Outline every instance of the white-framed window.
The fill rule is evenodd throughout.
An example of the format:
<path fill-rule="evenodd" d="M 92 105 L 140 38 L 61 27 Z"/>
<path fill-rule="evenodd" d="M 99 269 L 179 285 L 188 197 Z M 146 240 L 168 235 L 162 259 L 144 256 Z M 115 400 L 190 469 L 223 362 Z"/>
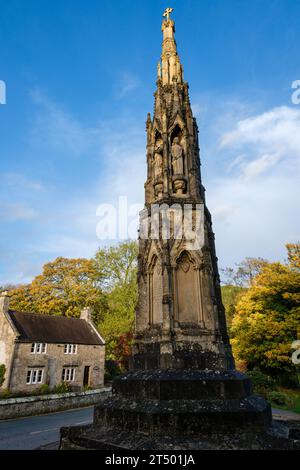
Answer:
<path fill-rule="evenodd" d="M 75 378 L 75 368 L 69 367 L 64 367 L 62 373 L 62 382 L 66 382 L 71 383 L 69 382 L 74 382 Z"/>
<path fill-rule="evenodd" d="M 77 354 L 77 345 L 75 344 L 65 344 L 64 347 L 64 353 L 69 355 L 76 354 Z"/>
<path fill-rule="evenodd" d="M 31 348 L 31 354 L 46 354 L 47 350 L 47 344 L 45 343 L 32 343 Z"/>
<path fill-rule="evenodd" d="M 26 381 L 27 385 L 43 384 L 43 369 L 28 369 L 27 373 L 27 377 Z"/>

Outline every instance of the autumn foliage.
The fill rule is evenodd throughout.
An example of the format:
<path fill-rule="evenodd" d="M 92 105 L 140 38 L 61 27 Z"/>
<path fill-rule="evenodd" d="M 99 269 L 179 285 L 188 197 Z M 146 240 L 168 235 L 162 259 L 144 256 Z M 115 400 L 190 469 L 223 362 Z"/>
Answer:
<path fill-rule="evenodd" d="M 253 280 L 252 285 L 239 299 L 235 309 L 235 313 L 230 330 L 234 354 L 238 362 L 246 363 L 248 370 L 257 367 L 284 382 L 290 382 L 297 383 L 299 372 L 299 366 L 294 365 L 291 358 L 293 352 L 291 346 L 294 341 L 300 338 L 300 254 L 299 244 L 294 245 L 287 245 L 288 255 L 288 263 L 284 264 L 278 263 L 266 263 Z"/>

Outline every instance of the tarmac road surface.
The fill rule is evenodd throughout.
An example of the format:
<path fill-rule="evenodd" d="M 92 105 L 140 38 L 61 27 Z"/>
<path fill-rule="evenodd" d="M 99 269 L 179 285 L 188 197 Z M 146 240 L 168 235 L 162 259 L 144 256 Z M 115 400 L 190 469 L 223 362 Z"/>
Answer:
<path fill-rule="evenodd" d="M 94 407 L 88 407 L 45 415 L 2 421 L 0 421 L 0 450 L 31 450 L 36 449 L 41 446 L 49 446 L 49 449 L 54 449 L 58 447 L 59 437 L 59 432 L 60 428 L 66 426 L 83 425 L 91 423 L 93 419 L 93 411 Z"/>

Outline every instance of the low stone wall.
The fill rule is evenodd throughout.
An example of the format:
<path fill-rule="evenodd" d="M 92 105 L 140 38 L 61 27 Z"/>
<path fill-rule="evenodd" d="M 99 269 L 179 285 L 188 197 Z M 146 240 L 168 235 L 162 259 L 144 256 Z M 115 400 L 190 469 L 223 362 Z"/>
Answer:
<path fill-rule="evenodd" d="M 0 400 L 0 420 L 44 414 L 83 407 L 91 406 L 107 398 L 111 392 L 111 388 L 105 388 L 89 391 L 77 393 L 55 394 L 40 396 L 16 398 L 11 398 L 3 400 Z"/>

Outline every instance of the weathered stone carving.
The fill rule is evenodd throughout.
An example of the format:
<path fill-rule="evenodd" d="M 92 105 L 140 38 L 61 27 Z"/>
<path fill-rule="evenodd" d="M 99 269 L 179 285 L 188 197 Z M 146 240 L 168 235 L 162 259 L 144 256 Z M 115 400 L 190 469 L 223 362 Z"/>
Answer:
<path fill-rule="evenodd" d="M 179 142 L 179 138 L 175 137 L 171 148 L 172 160 L 173 171 L 174 175 L 184 175 L 184 170 L 183 153 L 183 149 Z"/>
<path fill-rule="evenodd" d="M 154 175 L 156 180 L 160 179 L 162 177 L 163 171 L 163 155 L 162 157 L 163 145 L 161 138 L 160 140 L 158 140 L 155 147 L 154 160 Z"/>

